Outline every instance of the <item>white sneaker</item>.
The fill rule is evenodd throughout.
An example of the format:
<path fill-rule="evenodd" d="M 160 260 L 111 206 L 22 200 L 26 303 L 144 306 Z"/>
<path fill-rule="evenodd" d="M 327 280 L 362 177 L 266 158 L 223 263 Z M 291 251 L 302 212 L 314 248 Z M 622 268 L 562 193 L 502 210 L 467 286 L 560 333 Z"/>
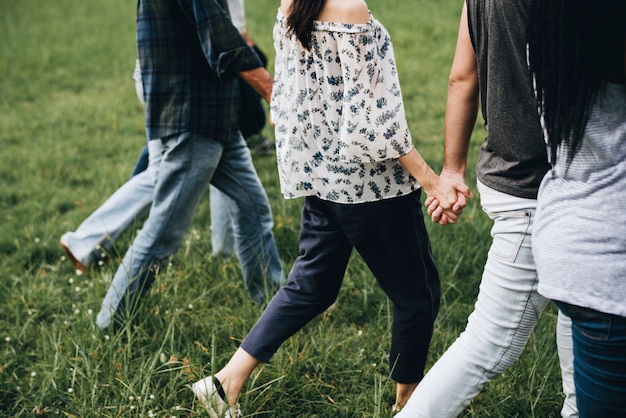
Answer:
<path fill-rule="evenodd" d="M 196 382 L 192 386 L 193 392 L 203 405 L 211 418 L 241 418 L 242 414 L 239 405 L 232 406 L 225 401 L 226 397 L 220 382 L 212 376 L 210 376 Z"/>

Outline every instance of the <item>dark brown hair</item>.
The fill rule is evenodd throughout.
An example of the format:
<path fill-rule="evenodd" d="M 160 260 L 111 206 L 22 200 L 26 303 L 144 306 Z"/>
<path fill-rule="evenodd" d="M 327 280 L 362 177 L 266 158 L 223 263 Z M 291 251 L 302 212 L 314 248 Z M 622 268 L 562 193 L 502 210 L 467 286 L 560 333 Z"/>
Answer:
<path fill-rule="evenodd" d="M 314 20 L 316 19 L 326 2 L 326 0 L 293 0 L 290 7 L 287 19 L 287 29 L 294 34 L 305 48 L 311 50 L 311 34 Z"/>

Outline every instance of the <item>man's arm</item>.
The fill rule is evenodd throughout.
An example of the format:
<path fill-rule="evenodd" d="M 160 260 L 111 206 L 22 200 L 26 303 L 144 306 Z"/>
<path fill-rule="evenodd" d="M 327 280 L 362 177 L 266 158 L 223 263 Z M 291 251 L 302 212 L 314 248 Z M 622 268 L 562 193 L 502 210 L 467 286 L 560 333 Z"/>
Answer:
<path fill-rule="evenodd" d="M 467 157 L 471 135 L 476 122 L 479 100 L 478 74 L 476 56 L 470 37 L 466 4 L 464 4 L 460 21 L 455 54 L 449 80 L 445 119 L 445 135 L 443 168 L 441 176 L 463 183 L 467 165 Z M 438 207 L 438 202 L 430 199 L 425 203 L 434 223 L 438 222 L 444 225 L 448 223 L 442 207 Z M 459 199 L 454 210 L 459 212 L 466 205 L 465 195 L 459 194 Z"/>
<path fill-rule="evenodd" d="M 259 67 L 254 69 L 240 72 L 238 74 L 241 78 L 257 91 L 260 96 L 269 103 L 270 101 L 273 85 L 273 79 L 267 70 L 263 67 Z"/>
<path fill-rule="evenodd" d="M 445 119 L 444 171 L 448 174 L 464 177 L 466 169 L 468 149 L 471 135 L 476 121 L 479 101 L 478 72 L 475 52 L 470 38 L 466 5 L 464 5 L 462 13 L 454 59 L 449 80 Z"/>

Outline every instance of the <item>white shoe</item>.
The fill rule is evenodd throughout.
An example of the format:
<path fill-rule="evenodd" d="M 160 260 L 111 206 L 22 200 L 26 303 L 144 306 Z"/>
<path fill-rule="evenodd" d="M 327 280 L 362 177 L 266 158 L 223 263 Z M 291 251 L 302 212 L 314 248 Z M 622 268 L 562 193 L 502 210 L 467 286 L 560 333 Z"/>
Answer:
<path fill-rule="evenodd" d="M 203 405 L 211 418 L 241 418 L 242 414 L 239 405 L 232 406 L 225 401 L 226 397 L 220 382 L 212 376 L 210 376 L 196 382 L 192 386 L 193 392 Z"/>

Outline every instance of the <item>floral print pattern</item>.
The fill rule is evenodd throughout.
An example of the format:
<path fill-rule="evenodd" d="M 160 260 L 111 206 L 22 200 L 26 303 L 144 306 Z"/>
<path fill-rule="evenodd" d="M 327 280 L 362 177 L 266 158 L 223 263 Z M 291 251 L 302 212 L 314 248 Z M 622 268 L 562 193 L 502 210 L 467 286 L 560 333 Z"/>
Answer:
<path fill-rule="evenodd" d="M 306 50 L 292 33 L 287 31 L 285 18 L 279 10 L 274 28 L 274 43 L 276 51 L 275 80 L 270 108 L 275 128 L 278 170 L 283 194 L 286 198 L 314 195 L 322 199 L 340 203 L 357 203 L 373 201 L 407 194 L 419 188 L 419 183 L 395 160 L 413 149 L 413 143 L 407 124 L 391 40 L 387 31 L 371 14 L 366 24 L 348 24 L 314 21 L 311 50 Z"/>

